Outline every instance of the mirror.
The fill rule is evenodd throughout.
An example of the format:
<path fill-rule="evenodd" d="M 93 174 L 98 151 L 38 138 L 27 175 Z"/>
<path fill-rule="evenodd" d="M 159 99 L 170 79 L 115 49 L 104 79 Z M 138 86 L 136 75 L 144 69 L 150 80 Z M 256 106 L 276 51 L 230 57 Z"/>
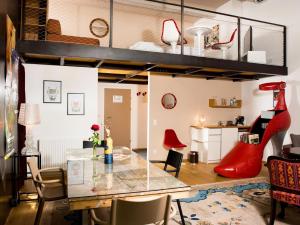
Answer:
<path fill-rule="evenodd" d="M 168 93 L 164 95 L 163 96 L 161 102 L 164 108 L 167 109 L 173 109 L 175 107 L 177 103 L 177 99 L 176 99 L 175 95 L 171 94 L 173 93 Z"/>

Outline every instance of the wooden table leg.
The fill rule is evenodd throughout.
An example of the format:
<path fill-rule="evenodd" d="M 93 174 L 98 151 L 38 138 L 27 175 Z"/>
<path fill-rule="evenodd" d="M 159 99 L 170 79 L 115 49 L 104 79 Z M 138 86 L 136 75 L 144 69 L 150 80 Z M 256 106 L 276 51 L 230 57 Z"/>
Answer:
<path fill-rule="evenodd" d="M 82 222 L 81 220 L 82 224 L 83 225 L 85 225 L 90 224 L 88 212 L 88 210 L 81 210 L 82 212 Z"/>

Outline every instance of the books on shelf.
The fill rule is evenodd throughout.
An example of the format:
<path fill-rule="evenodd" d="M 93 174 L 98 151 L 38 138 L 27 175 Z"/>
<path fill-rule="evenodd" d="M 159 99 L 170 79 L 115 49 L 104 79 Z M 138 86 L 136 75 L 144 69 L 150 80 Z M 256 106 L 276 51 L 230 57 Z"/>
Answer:
<path fill-rule="evenodd" d="M 241 134 L 240 141 L 241 141 L 245 143 L 252 144 L 259 144 L 259 135 L 257 134 L 246 133 L 242 135 Z"/>
<path fill-rule="evenodd" d="M 266 129 L 266 128 L 268 124 L 269 123 L 262 123 L 261 126 L 262 129 Z"/>

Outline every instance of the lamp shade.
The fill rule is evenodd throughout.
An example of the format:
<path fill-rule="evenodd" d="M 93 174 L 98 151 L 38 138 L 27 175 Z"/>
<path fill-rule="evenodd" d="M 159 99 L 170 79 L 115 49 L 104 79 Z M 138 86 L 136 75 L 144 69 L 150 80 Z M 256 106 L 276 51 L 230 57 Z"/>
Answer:
<path fill-rule="evenodd" d="M 24 126 L 40 124 L 40 116 L 39 105 L 37 104 L 22 103 L 20 107 L 19 117 L 18 119 L 18 123 Z"/>

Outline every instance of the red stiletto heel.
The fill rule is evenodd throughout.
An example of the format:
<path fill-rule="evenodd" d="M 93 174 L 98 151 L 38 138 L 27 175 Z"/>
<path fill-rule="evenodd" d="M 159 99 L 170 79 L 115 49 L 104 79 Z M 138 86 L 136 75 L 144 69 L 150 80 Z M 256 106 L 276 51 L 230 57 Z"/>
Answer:
<path fill-rule="evenodd" d="M 250 129 L 250 133 L 254 133 L 259 134 L 260 144 L 249 144 L 240 141 L 221 161 L 214 169 L 215 172 L 225 177 L 234 178 L 247 178 L 257 176 L 261 170 L 263 154 L 265 147 L 269 140 L 271 140 L 273 145 L 274 155 L 280 155 L 284 137 L 291 124 L 291 120 L 289 112 L 288 112 L 285 100 L 285 89 L 286 85 L 285 82 L 272 82 L 259 85 L 259 90 L 279 90 L 277 98 L 277 103 L 275 107 L 272 111 L 275 111 L 275 116 L 270 120 L 258 117 Z M 262 123 L 268 123 L 266 129 L 262 129 Z"/>

